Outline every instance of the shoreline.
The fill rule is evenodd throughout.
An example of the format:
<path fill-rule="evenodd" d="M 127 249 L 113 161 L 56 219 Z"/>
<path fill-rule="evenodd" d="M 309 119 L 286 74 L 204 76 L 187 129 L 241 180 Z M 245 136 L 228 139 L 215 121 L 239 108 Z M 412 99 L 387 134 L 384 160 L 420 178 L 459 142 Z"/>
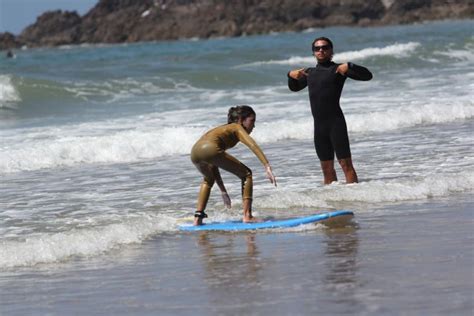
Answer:
<path fill-rule="evenodd" d="M 448 19 L 429 20 L 403 24 L 370 25 L 366 26 L 354 25 L 333 25 L 325 27 L 315 28 L 309 28 L 302 30 L 271 32 L 263 34 L 246 34 L 235 37 L 236 36 L 227 36 L 204 38 L 183 38 L 163 40 L 138 41 L 134 42 L 127 42 L 107 43 L 103 42 L 95 43 L 86 43 L 68 44 L 53 46 L 34 46 L 30 47 L 26 45 L 16 48 L 5 48 L 0 45 L 0 51 L 21 51 L 30 50 L 53 49 L 65 50 L 77 48 L 92 48 L 109 47 L 122 46 L 124 47 L 136 45 L 147 45 L 169 43 L 184 42 L 217 41 L 221 40 L 245 38 L 256 36 L 269 36 L 283 34 L 293 34 L 308 33 L 329 28 L 356 28 L 365 29 L 385 27 L 420 25 L 426 25 L 434 23 L 439 23 L 460 22 L 474 20 L 471 18 L 446 18 Z M 0 39 L 2 34 L 0 33 Z"/>
<path fill-rule="evenodd" d="M 271 1 L 263 1 L 257 4 L 248 4 L 244 2 L 217 3 L 191 0 L 182 2 L 166 1 L 167 0 L 123 3 L 101 0 L 91 10 L 82 16 L 75 11 L 48 11 L 39 16 L 36 21 L 17 35 L 8 32 L 0 33 L 0 50 L 17 49 L 25 46 L 32 47 L 51 47 L 65 45 L 78 45 L 84 43 L 129 43 L 189 39 L 196 38 L 200 39 L 270 34 L 289 31 L 300 32 L 309 28 L 323 28 L 335 26 L 345 26 L 376 27 L 394 25 L 403 25 L 446 20 L 474 19 L 474 4 L 466 0 L 447 4 L 443 1 L 432 0 L 421 3 L 415 0 L 390 1 L 386 0 L 369 0 L 362 3 L 358 0 L 352 0 L 341 3 L 323 4 L 308 0 L 283 0 L 277 4 Z"/>

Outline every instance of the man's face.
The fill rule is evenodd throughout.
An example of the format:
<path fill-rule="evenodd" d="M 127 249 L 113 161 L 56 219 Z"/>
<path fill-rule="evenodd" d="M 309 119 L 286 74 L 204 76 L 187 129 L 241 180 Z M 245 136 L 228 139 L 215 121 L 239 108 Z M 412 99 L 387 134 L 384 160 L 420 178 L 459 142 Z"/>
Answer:
<path fill-rule="evenodd" d="M 328 42 L 324 40 L 319 40 L 314 43 L 313 48 L 313 54 L 316 58 L 318 62 L 326 62 L 331 60 L 333 55 L 333 50 Z"/>

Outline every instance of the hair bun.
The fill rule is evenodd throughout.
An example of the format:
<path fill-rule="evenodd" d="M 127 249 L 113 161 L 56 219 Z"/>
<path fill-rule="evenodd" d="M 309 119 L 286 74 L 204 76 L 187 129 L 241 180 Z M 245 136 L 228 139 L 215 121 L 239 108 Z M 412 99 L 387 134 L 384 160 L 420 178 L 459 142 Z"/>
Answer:
<path fill-rule="evenodd" d="M 250 106 L 246 105 L 238 105 L 240 106 L 231 107 L 228 112 L 228 123 L 235 123 L 239 121 L 239 119 L 244 119 L 250 116 L 251 115 L 255 115 L 255 112 Z"/>

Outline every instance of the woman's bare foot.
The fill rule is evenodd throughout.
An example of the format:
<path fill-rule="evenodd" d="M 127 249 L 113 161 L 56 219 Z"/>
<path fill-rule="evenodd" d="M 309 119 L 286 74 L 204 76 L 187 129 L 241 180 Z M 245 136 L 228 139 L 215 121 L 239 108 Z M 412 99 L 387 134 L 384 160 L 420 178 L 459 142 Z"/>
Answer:
<path fill-rule="evenodd" d="M 202 218 L 198 218 L 196 217 L 195 216 L 193 225 L 195 226 L 199 226 L 203 224 L 203 220 Z"/>
<path fill-rule="evenodd" d="M 204 225 L 203 224 L 203 219 L 208 217 L 206 213 L 203 211 L 196 211 L 194 214 L 194 226 Z"/>
<path fill-rule="evenodd" d="M 263 220 L 262 219 L 251 216 L 249 217 L 244 217 L 243 220 L 244 223 L 250 223 L 263 222 Z"/>

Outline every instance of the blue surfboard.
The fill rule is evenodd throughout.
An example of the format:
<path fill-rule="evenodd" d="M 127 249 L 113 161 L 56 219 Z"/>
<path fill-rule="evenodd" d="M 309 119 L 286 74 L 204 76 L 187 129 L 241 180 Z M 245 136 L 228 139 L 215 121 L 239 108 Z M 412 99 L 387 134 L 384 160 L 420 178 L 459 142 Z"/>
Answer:
<path fill-rule="evenodd" d="M 350 211 L 340 210 L 341 211 L 336 211 L 313 215 L 279 220 L 269 220 L 261 222 L 249 223 L 244 223 L 241 221 L 235 221 L 215 222 L 205 223 L 199 226 L 194 226 L 190 224 L 179 225 L 179 229 L 182 231 L 234 231 L 251 230 L 293 227 L 306 224 L 320 222 L 325 224 L 330 221 L 335 221 L 340 220 L 343 222 L 348 223 L 353 218 L 354 213 Z"/>

